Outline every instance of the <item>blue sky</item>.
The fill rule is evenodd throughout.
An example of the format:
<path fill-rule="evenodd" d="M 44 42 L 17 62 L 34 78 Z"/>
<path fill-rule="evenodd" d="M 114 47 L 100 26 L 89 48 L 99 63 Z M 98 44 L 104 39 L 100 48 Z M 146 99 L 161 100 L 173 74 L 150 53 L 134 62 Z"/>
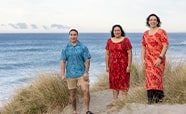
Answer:
<path fill-rule="evenodd" d="M 146 18 L 150 13 L 156 13 L 160 18 L 162 22 L 162 28 L 166 29 L 167 32 L 186 32 L 186 14 L 185 16 L 186 8 L 186 0 L 0 0 L 0 12 L 1 16 L 0 23 L 0 33 L 7 32 L 67 32 L 71 28 L 75 28 L 79 30 L 79 32 L 110 32 L 111 28 L 114 24 L 121 24 L 126 32 L 142 32 L 147 29 L 148 29 L 145 24 Z"/>

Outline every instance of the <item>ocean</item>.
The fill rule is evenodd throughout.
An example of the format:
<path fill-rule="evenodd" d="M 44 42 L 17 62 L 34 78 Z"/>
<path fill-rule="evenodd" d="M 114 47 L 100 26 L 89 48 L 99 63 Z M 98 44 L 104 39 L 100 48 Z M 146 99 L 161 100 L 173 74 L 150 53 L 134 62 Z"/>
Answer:
<path fill-rule="evenodd" d="M 7 33 L 5 34 L 1 33 L 0 36 L 0 107 L 14 94 L 15 90 L 23 85 L 27 85 L 31 79 L 33 80 L 38 77 L 37 73 L 50 72 L 60 72 L 60 59 L 61 49 L 69 42 L 67 33 Z M 91 82 L 96 81 L 98 75 L 105 71 L 105 64 L 104 60 L 105 54 L 105 45 L 107 40 L 110 36 L 110 33 L 79 33 L 79 40 L 83 43 L 88 47 L 92 57 L 91 59 L 90 74 L 90 78 Z M 167 54 L 167 59 L 171 61 L 186 61 L 186 33 L 168 33 L 169 41 L 170 45 Z M 133 48 L 133 62 L 140 62 L 141 48 L 141 41 L 142 33 L 126 33 L 126 35 L 130 40 L 132 44 Z"/>

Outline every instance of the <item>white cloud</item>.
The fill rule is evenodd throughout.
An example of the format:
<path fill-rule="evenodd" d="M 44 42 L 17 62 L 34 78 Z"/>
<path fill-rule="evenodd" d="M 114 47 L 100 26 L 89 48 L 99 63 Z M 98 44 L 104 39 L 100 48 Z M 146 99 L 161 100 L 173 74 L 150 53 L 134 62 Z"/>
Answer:
<path fill-rule="evenodd" d="M 20 23 L 10 23 L 6 25 L 7 24 L 1 24 L 0 27 L 1 30 L 0 33 L 5 32 L 67 32 L 71 27 L 65 25 L 59 24 L 42 25 L 33 24 L 18 22 Z"/>
<path fill-rule="evenodd" d="M 10 26 L 15 29 L 19 29 L 18 28 L 16 25 L 9 23 L 11 24 L 7 24 Z"/>
<path fill-rule="evenodd" d="M 70 27 L 62 25 L 63 24 L 51 24 L 51 28 L 64 29 L 69 29 Z"/>
<path fill-rule="evenodd" d="M 42 26 L 45 30 L 49 30 L 50 29 L 46 26 L 44 25 Z"/>
<path fill-rule="evenodd" d="M 26 23 L 17 23 L 16 26 L 20 29 L 27 29 L 28 27 Z"/>
<path fill-rule="evenodd" d="M 31 24 L 29 25 L 33 28 L 31 29 L 38 29 L 38 26 L 35 24 Z"/>

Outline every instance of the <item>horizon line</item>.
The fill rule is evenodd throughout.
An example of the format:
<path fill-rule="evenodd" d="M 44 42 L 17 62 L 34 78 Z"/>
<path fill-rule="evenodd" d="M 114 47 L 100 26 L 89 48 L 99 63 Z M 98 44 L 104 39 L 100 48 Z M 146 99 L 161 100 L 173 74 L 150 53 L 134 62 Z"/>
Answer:
<path fill-rule="evenodd" d="M 68 35 L 68 32 L 0 32 L 0 34 L 66 34 L 67 33 Z M 96 34 L 103 33 L 109 33 L 110 35 L 110 32 L 79 32 L 80 34 L 89 33 L 96 33 L 94 34 L 98 33 Z M 126 34 L 129 33 L 145 33 L 143 32 L 125 32 Z M 186 32 L 166 32 L 169 33 L 186 33 Z"/>

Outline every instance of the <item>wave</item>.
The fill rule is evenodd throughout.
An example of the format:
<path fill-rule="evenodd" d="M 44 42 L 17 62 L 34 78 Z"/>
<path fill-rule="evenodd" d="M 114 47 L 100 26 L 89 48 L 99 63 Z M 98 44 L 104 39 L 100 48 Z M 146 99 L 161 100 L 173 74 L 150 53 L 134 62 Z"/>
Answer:
<path fill-rule="evenodd" d="M 186 45 L 186 41 L 184 41 L 179 44 Z"/>
<path fill-rule="evenodd" d="M 36 52 L 45 51 L 47 49 L 42 48 L 44 49 L 33 48 L 30 48 L 26 49 L 19 49 L 14 51 L 21 52 Z"/>
<path fill-rule="evenodd" d="M 185 46 L 186 45 L 186 41 L 183 41 L 179 42 L 173 42 L 169 44 L 172 46 L 177 46 L 175 47 L 180 46 Z"/>
<path fill-rule="evenodd" d="M 18 63 L 8 63 L 2 64 L 1 62 L 0 67 L 0 69 L 6 70 L 15 69 L 23 68 L 27 67 L 31 65 L 31 63 L 22 63 L 16 62 Z M 32 64 L 33 64 L 33 63 L 32 62 Z"/>
<path fill-rule="evenodd" d="M 11 52 L 31 52 L 29 51 L 34 52 L 32 51 L 37 52 L 49 50 L 53 50 L 51 48 L 45 47 L 18 47 L 14 48 L 13 47 L 9 48 L 0 48 L 0 52 L 7 52 L 5 53 L 9 52 L 13 53 Z"/>

